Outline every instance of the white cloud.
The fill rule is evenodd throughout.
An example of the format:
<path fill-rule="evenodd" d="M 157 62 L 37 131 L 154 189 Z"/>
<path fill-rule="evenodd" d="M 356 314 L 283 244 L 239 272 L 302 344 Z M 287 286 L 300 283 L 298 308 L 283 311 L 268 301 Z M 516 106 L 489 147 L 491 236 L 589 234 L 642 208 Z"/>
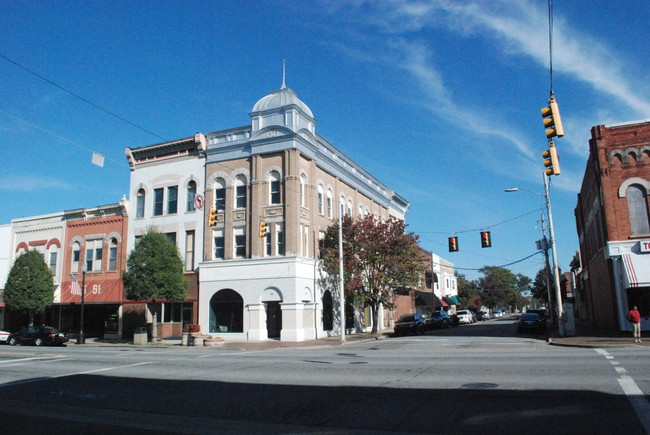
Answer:
<path fill-rule="evenodd" d="M 0 190 L 19 192 L 25 192 L 42 191 L 52 189 L 59 189 L 70 190 L 75 187 L 71 184 L 58 180 L 45 177 L 35 176 L 24 176 L 6 176 L 0 179 Z"/>

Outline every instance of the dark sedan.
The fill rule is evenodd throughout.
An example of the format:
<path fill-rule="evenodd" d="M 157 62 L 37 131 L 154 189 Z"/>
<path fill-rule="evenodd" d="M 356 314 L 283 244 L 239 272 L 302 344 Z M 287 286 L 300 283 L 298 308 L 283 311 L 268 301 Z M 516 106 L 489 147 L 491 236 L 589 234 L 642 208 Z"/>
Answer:
<path fill-rule="evenodd" d="M 443 329 L 448 328 L 452 326 L 452 320 L 450 316 L 444 311 L 436 311 L 429 316 L 425 320 L 425 328 L 430 330 L 433 329 Z"/>
<path fill-rule="evenodd" d="M 519 320 L 517 324 L 517 332 L 531 331 L 532 332 L 544 332 L 546 329 L 546 319 L 541 317 L 538 313 L 525 313 L 521 315 Z"/>
<path fill-rule="evenodd" d="M 32 344 L 37 346 L 48 345 L 62 345 L 69 341 L 67 334 L 63 333 L 52 327 L 43 325 L 33 325 L 24 328 L 17 332 L 10 334 L 7 340 L 7 343 L 13 346 L 19 344 Z"/>
<path fill-rule="evenodd" d="M 398 320 L 394 327 L 394 335 L 396 336 L 408 334 L 420 334 L 424 333 L 425 326 L 424 321 L 421 315 L 416 313 L 417 314 L 410 314 L 401 316 Z"/>

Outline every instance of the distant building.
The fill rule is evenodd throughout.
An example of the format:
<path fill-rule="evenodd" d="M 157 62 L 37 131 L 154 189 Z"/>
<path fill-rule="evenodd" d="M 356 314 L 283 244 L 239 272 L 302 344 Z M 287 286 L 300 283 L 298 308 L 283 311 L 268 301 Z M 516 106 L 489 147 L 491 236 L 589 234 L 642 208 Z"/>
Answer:
<path fill-rule="evenodd" d="M 637 305 L 642 315 L 642 330 L 650 330 L 650 224 L 648 195 L 650 191 L 650 122 L 638 122 L 606 126 L 600 125 L 591 129 L 590 152 L 575 212 L 576 222 L 580 246 L 580 262 L 575 261 L 578 281 L 576 287 L 584 297 L 579 303 L 587 308 L 587 317 L 599 330 L 610 331 L 630 330 L 630 326 L 626 319 L 626 315 L 632 305 Z"/>

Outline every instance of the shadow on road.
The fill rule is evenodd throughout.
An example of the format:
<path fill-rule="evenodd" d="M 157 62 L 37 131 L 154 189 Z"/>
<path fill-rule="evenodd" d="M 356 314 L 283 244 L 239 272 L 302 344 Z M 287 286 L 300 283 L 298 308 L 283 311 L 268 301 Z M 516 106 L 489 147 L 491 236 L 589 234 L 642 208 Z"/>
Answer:
<path fill-rule="evenodd" d="M 3 420 L 3 433 L 117 433 L 121 435 L 146 431 L 161 433 L 354 433 L 359 430 L 368 433 L 395 432 L 405 433 L 480 434 L 612 433 L 641 434 L 644 430 L 625 396 L 586 391 L 510 390 L 491 384 L 467 384 L 455 389 L 407 389 L 378 387 L 290 385 L 258 384 L 215 382 L 194 380 L 165 380 L 80 375 L 18 385 L 5 385 L 0 390 L 0 416 Z"/>
<path fill-rule="evenodd" d="M 517 329 L 517 321 L 520 316 L 511 316 L 507 318 L 497 319 L 493 319 L 468 325 L 461 324 L 457 327 L 428 331 L 424 334 L 430 335 L 447 336 L 478 337 L 523 337 L 541 340 L 547 340 L 548 336 L 548 332 L 540 333 L 523 332 L 518 334 Z"/>

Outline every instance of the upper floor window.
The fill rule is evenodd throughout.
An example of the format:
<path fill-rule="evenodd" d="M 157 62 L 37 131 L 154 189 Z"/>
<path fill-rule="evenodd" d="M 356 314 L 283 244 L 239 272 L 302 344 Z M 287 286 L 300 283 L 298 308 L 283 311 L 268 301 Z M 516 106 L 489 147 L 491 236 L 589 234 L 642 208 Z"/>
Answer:
<path fill-rule="evenodd" d="M 194 260 L 195 238 L 195 230 L 186 231 L 185 244 L 185 271 L 194 271 Z"/>
<path fill-rule="evenodd" d="M 145 190 L 141 188 L 142 189 L 139 189 L 137 193 L 136 210 L 136 218 L 143 218 L 145 213 Z"/>
<path fill-rule="evenodd" d="M 333 217 L 333 213 L 332 206 L 333 208 L 332 199 L 332 193 L 331 189 L 328 189 L 327 194 L 327 216 L 328 218 L 332 218 Z"/>
<path fill-rule="evenodd" d="M 178 186 L 169 186 L 167 189 L 168 193 L 167 204 L 167 214 L 173 214 L 177 213 L 178 205 Z"/>
<path fill-rule="evenodd" d="M 164 196 L 164 189 L 162 188 L 156 188 L 158 189 L 154 189 L 154 200 L 153 215 L 156 216 L 160 216 L 163 214 Z"/>
<path fill-rule="evenodd" d="M 235 208 L 246 208 L 247 198 L 247 191 L 246 180 L 244 176 L 238 175 L 235 180 Z"/>
<path fill-rule="evenodd" d="M 225 259 L 225 240 L 223 231 L 219 230 L 214 232 L 214 259 Z"/>
<path fill-rule="evenodd" d="M 56 247 L 52 247 L 54 248 L 50 250 L 49 255 L 49 268 L 52 274 L 55 275 L 56 273 L 57 256 L 57 252 Z"/>
<path fill-rule="evenodd" d="M 222 178 L 218 178 L 215 182 L 215 209 L 219 211 L 224 211 L 226 207 L 226 187 L 225 182 Z"/>
<path fill-rule="evenodd" d="M 269 176 L 270 198 L 270 204 L 281 204 L 281 189 L 280 174 L 276 171 L 272 171 Z"/>
<path fill-rule="evenodd" d="M 86 250 L 85 255 L 86 271 L 91 272 L 101 272 L 102 268 L 102 241 L 101 239 L 86 241 Z"/>
<path fill-rule="evenodd" d="M 277 255 L 285 255 L 285 239 L 283 229 L 283 227 L 280 223 L 276 225 Z"/>
<path fill-rule="evenodd" d="M 108 269 L 109 272 L 115 272 L 117 269 L 117 243 L 118 245 L 117 239 L 113 238 L 110 242 L 109 250 Z"/>
<path fill-rule="evenodd" d="M 648 217 L 647 195 L 645 189 L 641 186 L 633 184 L 628 187 L 626 194 L 629 216 L 632 235 L 650 234 L 650 223 Z"/>
<path fill-rule="evenodd" d="M 318 185 L 318 207 L 319 213 L 320 215 L 324 215 L 324 193 L 322 185 Z"/>
<path fill-rule="evenodd" d="M 305 206 L 306 196 L 306 178 L 304 174 L 300 174 L 300 193 L 299 191 L 300 198 L 300 205 L 304 207 Z"/>
<path fill-rule="evenodd" d="M 246 237 L 244 229 L 235 229 L 234 236 L 234 250 L 235 250 L 234 254 L 235 258 L 246 258 Z"/>
<path fill-rule="evenodd" d="M 81 247 L 79 243 L 75 242 L 73 245 L 72 252 L 71 273 L 78 273 L 79 271 L 79 267 L 80 257 Z"/>
<path fill-rule="evenodd" d="M 188 182 L 187 187 L 187 198 L 186 211 L 190 212 L 191 211 L 195 211 L 195 201 L 197 190 L 197 185 L 195 181 L 192 180 Z"/>

